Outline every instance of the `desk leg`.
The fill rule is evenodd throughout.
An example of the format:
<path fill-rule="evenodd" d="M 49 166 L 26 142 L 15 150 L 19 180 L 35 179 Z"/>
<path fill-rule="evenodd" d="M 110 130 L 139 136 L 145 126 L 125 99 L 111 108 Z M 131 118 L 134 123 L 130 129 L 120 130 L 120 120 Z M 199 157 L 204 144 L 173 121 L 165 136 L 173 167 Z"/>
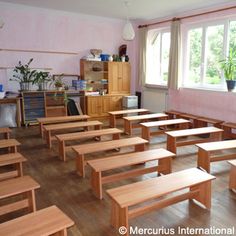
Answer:
<path fill-rule="evenodd" d="M 145 151 L 146 147 L 146 145 L 144 144 L 137 144 L 139 145 L 135 145 L 135 152 L 138 152 Z"/>
<path fill-rule="evenodd" d="M 162 170 L 163 171 L 159 171 L 163 174 L 170 174 L 172 170 L 172 158 L 170 157 L 166 157 L 168 158 L 163 158 L 158 160 L 158 166 L 160 166 Z"/>
<path fill-rule="evenodd" d="M 48 147 L 51 149 L 52 147 L 51 135 L 51 131 L 45 131 L 46 133 L 46 139 Z"/>
<path fill-rule="evenodd" d="M 62 159 L 65 163 L 66 159 L 65 144 L 65 141 L 58 141 L 59 152 L 59 156 L 61 160 Z"/>
<path fill-rule="evenodd" d="M 177 149 L 176 144 L 176 138 L 169 135 L 167 135 L 167 150 L 171 152 L 176 154 Z"/>
<path fill-rule="evenodd" d="M 209 152 L 206 151 L 200 148 L 199 147 L 198 154 L 198 159 L 197 163 L 198 167 L 202 167 L 204 169 L 209 173 L 210 173 L 210 156 Z"/>
<path fill-rule="evenodd" d="M 115 128 L 116 126 L 116 119 L 115 115 L 113 115 L 109 114 L 110 126 L 111 128 Z"/>
<path fill-rule="evenodd" d="M 129 121 L 125 119 L 124 120 L 124 130 L 125 134 L 132 135 L 132 126 L 131 121 Z"/>
<path fill-rule="evenodd" d="M 17 172 L 17 176 L 19 177 L 23 176 L 23 171 L 22 162 L 18 163 L 16 163 L 15 166 Z"/>
<path fill-rule="evenodd" d="M 231 189 L 236 189 L 236 166 L 233 166 L 232 164 L 230 172 L 229 187 Z"/>
<path fill-rule="evenodd" d="M 85 177 L 85 168 L 84 155 L 82 154 L 80 155 L 79 153 L 78 156 L 76 158 L 76 165 L 77 173 L 78 175 L 83 177 L 84 179 Z"/>
<path fill-rule="evenodd" d="M 53 236 L 67 236 L 67 229 L 64 229 L 58 232 L 53 234 Z"/>
<path fill-rule="evenodd" d="M 116 133 L 118 134 L 113 134 L 113 140 L 117 140 L 120 139 L 120 133 Z"/>
<path fill-rule="evenodd" d="M 8 132 L 7 131 L 4 135 L 5 140 L 6 139 L 10 139 L 10 133 Z"/>
<path fill-rule="evenodd" d="M 17 126 L 20 127 L 21 127 L 21 111 L 20 100 L 17 100 L 16 107 L 16 118 Z"/>
<path fill-rule="evenodd" d="M 29 204 L 29 208 L 30 212 L 35 212 L 36 210 L 35 194 L 35 192 L 36 191 L 32 190 L 28 192 L 27 195 L 28 200 Z"/>
<path fill-rule="evenodd" d="M 147 140 L 150 141 L 150 129 L 148 127 L 142 126 L 142 138 Z"/>

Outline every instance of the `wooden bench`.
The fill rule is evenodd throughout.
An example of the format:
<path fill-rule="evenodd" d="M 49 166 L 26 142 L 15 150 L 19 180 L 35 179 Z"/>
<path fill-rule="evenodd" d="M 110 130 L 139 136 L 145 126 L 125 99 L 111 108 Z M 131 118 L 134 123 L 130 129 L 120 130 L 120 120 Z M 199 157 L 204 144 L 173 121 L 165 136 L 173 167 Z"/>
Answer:
<path fill-rule="evenodd" d="M 215 177 L 196 168 L 193 168 L 181 171 L 162 176 L 135 183 L 108 190 L 107 192 L 111 198 L 112 205 L 111 206 L 111 225 L 117 229 L 122 226 L 126 227 L 128 230 L 125 235 L 129 235 L 129 221 L 131 219 L 154 210 L 158 210 L 171 205 L 188 199 L 191 200 L 193 199 L 199 202 L 209 210 L 211 206 L 211 182 Z M 166 195 L 172 193 L 179 191 L 184 189 L 189 189 L 189 191 L 185 193 L 181 193 L 177 195 L 167 198 Z M 138 204 L 142 204 L 155 199 L 159 200 L 141 206 Z"/>
<path fill-rule="evenodd" d="M 232 149 L 236 149 L 236 140 L 225 140 L 227 141 L 212 142 L 200 144 L 196 144 L 196 145 L 198 148 L 198 167 L 202 167 L 204 169 L 208 172 L 210 172 L 210 162 L 214 162 L 221 161 L 225 160 L 236 159 L 236 152 L 234 153 L 219 155 L 215 155 L 214 157 L 214 152 Z"/>
<path fill-rule="evenodd" d="M 232 160 L 234 161 L 229 161 L 229 162 L 231 165 L 230 175 L 229 184 L 229 188 L 232 189 L 236 189 L 236 160 Z"/>
<path fill-rule="evenodd" d="M 91 186 L 94 193 L 97 198 L 102 199 L 102 184 L 104 184 L 128 178 L 153 172 L 159 172 L 157 173 L 167 174 L 171 173 L 171 165 L 172 157 L 176 155 L 164 149 L 154 149 L 152 150 L 146 150 L 148 151 L 130 153 L 122 155 L 106 158 L 95 160 L 88 161 L 88 165 L 92 167 L 91 178 Z M 124 167 L 130 167 L 139 164 L 150 162 L 151 161 L 158 161 L 155 166 L 143 168 L 137 168 L 130 170 L 122 170 L 122 172 L 110 175 L 102 176 L 103 172 L 106 171 Z"/>
<path fill-rule="evenodd" d="M 108 112 L 109 116 L 110 123 L 110 127 L 116 127 L 116 120 L 117 116 L 121 116 L 131 114 L 133 113 L 144 114 L 149 112 L 149 110 L 145 109 L 127 109 L 129 110 L 124 110 L 114 111 Z"/>
<path fill-rule="evenodd" d="M 12 179 L 11 179 L 0 182 L 0 200 L 4 200 L 5 205 L 1 205 L 0 208 L 0 215 L 8 214 L 8 213 L 20 210 L 21 209 L 28 208 L 29 211 L 32 212 L 36 211 L 35 194 L 35 190 L 39 188 L 40 186 L 36 181 L 29 176 L 25 176 Z M 11 198 L 16 196 L 20 195 L 24 197 L 24 199 L 22 200 L 16 201 L 16 200 L 12 203 L 6 203 L 6 198 Z"/>
<path fill-rule="evenodd" d="M 165 119 L 169 116 L 163 113 L 156 113 L 154 114 L 148 114 L 135 116 L 123 117 L 124 121 L 124 132 L 129 135 L 132 135 L 132 128 L 142 127 L 139 125 L 141 124 L 131 124 L 134 122 L 147 122 L 153 120 Z"/>
<path fill-rule="evenodd" d="M 236 133 L 233 133 L 233 130 L 236 130 L 236 123 L 226 122 L 221 125 L 221 126 L 224 131 L 223 136 L 224 139 L 236 139 Z"/>
<path fill-rule="evenodd" d="M 57 135 L 55 136 L 58 141 L 59 149 L 59 154 L 60 158 L 64 161 L 66 161 L 66 141 L 81 140 L 79 139 L 89 138 L 93 138 L 100 137 L 104 135 L 112 135 L 113 140 L 121 138 L 120 137 L 120 135 L 123 131 L 116 128 L 109 128 L 111 129 L 106 129 L 94 130 L 83 132 L 78 132 L 74 133 Z"/>
<path fill-rule="evenodd" d="M 0 173 L 0 181 L 5 179 L 17 177 L 23 176 L 22 163 L 26 161 L 26 157 L 25 159 L 20 153 L 10 153 L 8 154 L 0 155 L 0 167 L 3 167 L 11 165 L 11 166 L 15 167 L 16 170 L 12 171 L 8 171 L 3 173 Z"/>
<path fill-rule="evenodd" d="M 54 124 L 59 123 L 74 122 L 83 120 L 86 121 L 91 117 L 87 115 L 76 115 L 74 116 L 64 116 L 54 117 L 50 117 L 38 118 L 37 120 L 39 124 L 39 128 L 42 139 L 43 137 L 43 126 L 47 124 Z"/>
<path fill-rule="evenodd" d="M 20 144 L 16 139 L 2 139 L 4 140 L 0 140 L 0 149 L 4 148 L 8 148 L 9 151 L 12 152 L 16 153 L 17 151 L 17 146 L 21 145 Z"/>
<path fill-rule="evenodd" d="M 76 146 L 72 146 L 72 148 L 76 153 L 77 154 L 76 161 L 76 166 L 77 172 L 80 176 L 85 177 L 85 165 L 86 163 L 84 159 L 85 159 L 85 154 L 88 154 L 98 152 L 106 151 L 120 148 L 125 147 L 134 146 L 135 148 L 135 152 L 142 151 L 146 150 L 145 149 L 145 144 L 149 142 L 139 137 L 131 137 L 133 138 L 128 138 L 124 139 L 114 140 L 104 142 L 85 144 Z"/>
<path fill-rule="evenodd" d="M 178 111 L 173 110 L 169 110 L 164 112 L 168 115 L 169 119 L 173 119 L 180 118 L 180 116 L 182 113 Z"/>
<path fill-rule="evenodd" d="M 221 128 L 221 124 L 224 122 L 221 120 L 216 119 L 200 116 L 198 116 L 197 119 L 196 123 L 196 127 L 205 127 L 209 124 L 211 124 L 215 127 Z"/>
<path fill-rule="evenodd" d="M 58 124 L 44 125 L 43 128 L 44 131 L 46 136 L 46 140 L 49 147 L 50 149 L 52 146 L 52 140 L 54 140 L 57 138 L 52 137 L 52 132 L 61 131 L 63 130 L 63 132 L 66 130 L 76 129 L 80 128 L 84 128 L 88 129 L 90 127 L 94 127 L 95 130 L 101 129 L 102 123 L 98 121 L 83 121 L 85 122 L 80 122 L 62 123 Z"/>
<path fill-rule="evenodd" d="M 11 129 L 10 129 L 7 127 L 2 127 L 4 128 L 0 128 L 0 134 L 2 134 L 5 139 L 9 139 L 10 137 Z"/>
<path fill-rule="evenodd" d="M 74 222 L 58 208 L 55 206 L 50 206 L 52 207 L 45 208 L 41 210 L 34 212 L 0 224 L 0 235 L 9 236 L 45 236 L 54 235 L 67 236 L 67 228 L 68 228 L 74 225 Z"/>
<path fill-rule="evenodd" d="M 149 122 L 142 123 L 140 124 L 142 128 L 142 138 L 143 138 L 150 141 L 151 136 L 163 134 L 167 131 L 168 126 L 172 126 L 175 125 L 175 129 L 184 129 L 188 128 L 190 121 L 183 119 L 174 119 L 170 120 L 166 120 Z M 156 131 L 151 131 L 152 128 L 161 128 L 159 127 L 163 128 Z"/>
<path fill-rule="evenodd" d="M 203 127 L 205 128 L 200 128 L 188 129 L 184 130 L 172 131 L 166 132 L 167 136 L 167 150 L 172 151 L 170 152 L 176 153 L 177 149 L 177 147 L 181 146 L 194 145 L 192 144 L 202 143 L 206 142 L 213 141 L 221 140 L 223 130 L 215 127 Z M 203 134 L 208 134 L 210 135 L 209 138 L 203 138 L 191 140 L 179 141 L 177 143 L 177 139 L 186 137 L 198 135 L 202 135 Z"/>

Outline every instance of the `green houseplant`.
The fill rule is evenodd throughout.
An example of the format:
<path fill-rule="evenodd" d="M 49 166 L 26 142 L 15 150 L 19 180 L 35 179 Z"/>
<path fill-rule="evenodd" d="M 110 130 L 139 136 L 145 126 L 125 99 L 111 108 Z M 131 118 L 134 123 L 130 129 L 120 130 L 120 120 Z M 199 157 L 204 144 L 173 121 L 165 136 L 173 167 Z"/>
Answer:
<path fill-rule="evenodd" d="M 31 70 L 30 67 L 31 62 L 32 64 L 33 58 L 31 58 L 24 66 L 21 62 L 20 60 L 17 66 L 16 65 L 13 71 L 15 72 L 12 79 L 10 80 L 19 82 L 20 86 L 20 90 L 24 91 L 26 90 L 30 90 L 30 85 L 33 81 L 34 76 L 36 72 L 36 70 Z"/>
<path fill-rule="evenodd" d="M 223 68 L 224 75 L 227 85 L 228 91 L 230 91 L 234 90 L 236 83 L 236 47 L 232 47 L 234 48 L 230 48 L 229 55 L 224 60 L 220 61 L 221 67 L 222 70 Z"/>
<path fill-rule="evenodd" d="M 37 84 L 38 85 L 38 89 L 39 91 L 46 90 L 47 88 L 47 84 L 50 80 L 50 76 L 49 72 L 39 71 L 37 71 L 34 76 L 33 84 Z"/>

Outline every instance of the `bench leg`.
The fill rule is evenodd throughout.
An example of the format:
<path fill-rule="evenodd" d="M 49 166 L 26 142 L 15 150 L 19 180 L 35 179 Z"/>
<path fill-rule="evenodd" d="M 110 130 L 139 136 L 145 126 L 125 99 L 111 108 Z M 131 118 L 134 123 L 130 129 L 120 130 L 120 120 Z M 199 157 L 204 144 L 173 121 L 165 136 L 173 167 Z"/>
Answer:
<path fill-rule="evenodd" d="M 126 227 L 127 230 L 128 228 L 128 208 L 122 208 L 113 200 L 112 199 L 111 212 L 111 225 L 116 229 L 118 229 L 122 226 Z M 129 235 L 128 231 L 127 234 L 123 234 L 125 235 Z"/>
<path fill-rule="evenodd" d="M 229 127 L 224 126 L 222 127 L 224 131 L 223 132 L 223 139 L 230 139 L 231 137 L 232 129 Z"/>
<path fill-rule="evenodd" d="M 64 229 L 56 233 L 52 234 L 52 236 L 67 236 L 67 229 Z"/>
<path fill-rule="evenodd" d="M 130 135 L 132 135 L 132 126 L 131 122 L 124 119 L 124 133 Z"/>
<path fill-rule="evenodd" d="M 76 158 L 76 165 L 77 173 L 78 175 L 83 177 L 84 179 L 85 177 L 85 168 L 84 155 L 79 155 L 78 153 L 78 156 Z"/>
<path fill-rule="evenodd" d="M 194 199 L 201 203 L 208 209 L 212 208 L 211 207 L 211 181 L 207 181 L 207 182 L 199 184 L 199 185 L 194 186 L 190 187 L 190 191 L 194 191 L 197 190 L 200 192 L 192 199 Z"/>
<path fill-rule="evenodd" d="M 10 133 L 6 132 L 4 135 L 5 140 L 6 139 L 9 139 L 10 137 Z"/>
<path fill-rule="evenodd" d="M 115 115 L 113 115 L 109 114 L 110 126 L 111 128 L 115 128 L 116 126 L 116 120 Z"/>
<path fill-rule="evenodd" d="M 39 131 L 42 138 L 43 138 L 43 124 L 41 123 L 39 123 Z"/>
<path fill-rule="evenodd" d="M 167 135 L 167 150 L 171 152 L 176 154 L 177 149 L 176 146 L 176 138 L 173 137 L 169 135 Z"/>
<path fill-rule="evenodd" d="M 100 130 L 101 129 L 101 125 L 95 125 L 94 129 L 96 130 Z"/>
<path fill-rule="evenodd" d="M 62 159 L 65 163 L 66 159 L 65 144 L 65 141 L 58 141 L 59 152 L 59 156 L 61 160 Z"/>
<path fill-rule="evenodd" d="M 150 141 L 150 129 L 148 127 L 144 127 L 143 125 L 142 130 L 142 138 L 147 140 Z"/>
<path fill-rule="evenodd" d="M 215 133 L 211 133 L 210 135 L 210 139 L 214 141 L 221 141 L 222 139 L 222 132 L 219 132 Z"/>
<path fill-rule="evenodd" d="M 163 174 L 168 174 L 172 172 L 172 158 L 170 157 L 166 157 L 168 158 L 165 158 L 158 160 L 158 166 L 161 166 L 161 170 L 163 167 L 163 170 L 159 172 L 161 172 Z"/>
<path fill-rule="evenodd" d="M 135 145 L 135 152 L 140 152 L 145 150 L 146 148 L 145 149 L 145 144 L 137 144 L 139 145 Z"/>
<path fill-rule="evenodd" d="M 198 153 L 198 157 L 197 166 L 202 168 L 206 170 L 209 174 L 210 172 L 210 156 L 209 152 L 206 151 L 200 148 L 199 147 Z"/>
<path fill-rule="evenodd" d="M 98 199 L 102 199 L 102 185 L 101 176 L 101 172 L 96 172 L 96 171 L 92 169 L 91 174 L 91 183 L 92 189 L 95 195 Z"/>
<path fill-rule="evenodd" d="M 52 145 L 51 136 L 51 131 L 45 131 L 46 133 L 46 141 L 49 148 L 51 149 Z"/>
<path fill-rule="evenodd" d="M 17 172 L 17 176 L 19 177 L 23 176 L 23 173 L 22 162 L 18 163 L 16 163 L 15 166 Z"/>
<path fill-rule="evenodd" d="M 116 133 L 118 134 L 113 134 L 113 138 L 112 136 L 113 140 L 119 140 L 120 138 L 120 133 Z"/>
<path fill-rule="evenodd" d="M 29 206 L 29 211 L 31 212 L 35 212 L 36 210 L 35 194 L 35 192 L 36 191 L 32 190 L 28 192 L 27 191 L 27 195 Z"/>
<path fill-rule="evenodd" d="M 232 164 L 230 172 L 229 184 L 229 188 L 232 189 L 236 189 L 236 166 L 233 166 Z"/>

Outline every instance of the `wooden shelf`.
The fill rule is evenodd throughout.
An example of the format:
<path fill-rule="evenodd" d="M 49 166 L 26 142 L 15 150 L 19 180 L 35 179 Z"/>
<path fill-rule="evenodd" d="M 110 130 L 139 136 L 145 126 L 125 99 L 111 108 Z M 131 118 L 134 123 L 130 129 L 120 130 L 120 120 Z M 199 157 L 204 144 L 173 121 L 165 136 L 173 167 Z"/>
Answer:
<path fill-rule="evenodd" d="M 63 105 L 59 105 L 61 106 L 48 106 L 45 108 L 49 110 L 54 109 L 61 109 L 66 107 Z"/>

